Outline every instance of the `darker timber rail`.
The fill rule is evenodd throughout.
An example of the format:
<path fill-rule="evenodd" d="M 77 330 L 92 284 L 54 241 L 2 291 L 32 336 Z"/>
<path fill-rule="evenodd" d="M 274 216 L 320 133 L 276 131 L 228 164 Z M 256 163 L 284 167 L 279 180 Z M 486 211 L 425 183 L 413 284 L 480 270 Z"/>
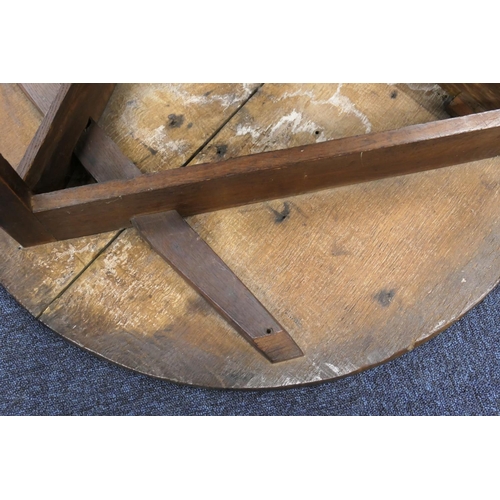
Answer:
<path fill-rule="evenodd" d="M 454 115 L 468 115 L 441 121 L 272 152 L 253 155 L 144 176 L 96 123 L 104 110 L 114 88 L 114 84 L 20 84 L 44 117 L 16 172 L 0 155 L 0 226 L 25 247 L 115 230 L 134 226 L 145 241 L 195 289 L 256 349 L 273 362 L 289 360 L 303 355 L 301 349 L 279 323 L 188 224 L 182 217 L 206 212 L 345 185 L 444 167 L 500 155 L 500 93 L 499 84 L 443 84 L 456 98 L 449 108 Z M 71 170 L 73 154 L 98 183 L 69 189 L 63 189 Z"/>
<path fill-rule="evenodd" d="M 403 128 L 396 130 L 341 139 L 279 151 L 256 154 L 211 164 L 205 164 L 122 180 L 118 180 L 36 195 L 31 198 L 35 216 L 56 239 L 66 239 L 130 227 L 132 218 L 136 216 L 174 210 L 186 216 L 267 200 L 295 195 L 328 188 L 439 168 L 500 155 L 500 110 L 495 110 L 478 114 Z M 88 145 L 82 144 L 80 156 L 82 163 L 90 153 Z"/>

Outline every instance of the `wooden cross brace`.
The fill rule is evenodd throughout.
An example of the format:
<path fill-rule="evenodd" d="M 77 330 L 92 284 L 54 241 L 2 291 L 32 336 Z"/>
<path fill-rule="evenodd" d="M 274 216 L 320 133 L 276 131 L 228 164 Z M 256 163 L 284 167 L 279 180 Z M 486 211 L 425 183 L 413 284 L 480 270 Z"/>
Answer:
<path fill-rule="evenodd" d="M 0 155 L 0 226 L 24 247 L 135 226 L 140 235 L 252 345 L 272 362 L 289 360 L 303 355 L 300 348 L 280 324 L 189 225 L 183 217 L 190 215 L 339 186 L 454 165 L 500 155 L 500 84 L 443 84 L 455 98 L 449 105 L 449 112 L 456 118 L 384 132 L 368 134 L 273 152 L 263 153 L 144 176 L 96 123 L 104 110 L 114 88 L 114 84 L 20 84 L 44 117 L 16 172 Z M 73 154 L 98 183 L 72 188 L 65 188 L 72 166 Z"/>

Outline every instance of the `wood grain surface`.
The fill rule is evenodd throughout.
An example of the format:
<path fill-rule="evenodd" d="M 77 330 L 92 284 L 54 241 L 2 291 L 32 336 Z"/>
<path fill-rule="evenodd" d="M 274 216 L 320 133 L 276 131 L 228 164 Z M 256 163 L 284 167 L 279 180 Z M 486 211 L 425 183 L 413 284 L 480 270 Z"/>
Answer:
<path fill-rule="evenodd" d="M 178 116 L 191 115 L 193 105 L 189 102 L 179 101 L 178 94 L 194 89 L 194 98 L 197 102 L 195 114 L 207 114 L 206 123 L 195 127 L 186 121 L 183 126 L 183 149 L 186 155 L 192 155 L 241 107 L 258 86 L 236 84 L 219 87 L 210 84 L 190 85 L 179 85 L 151 86 L 134 84 L 130 85 L 121 85 L 115 90 L 100 122 L 101 126 L 105 127 L 113 139 L 118 140 L 124 136 L 130 139 L 125 151 L 131 158 L 138 154 L 147 166 L 154 165 L 159 153 L 149 149 L 136 139 L 132 138 L 124 120 L 114 119 L 116 114 L 128 109 L 132 101 L 139 114 L 144 114 L 147 105 L 153 102 L 155 106 L 150 120 L 144 123 L 137 116 L 142 132 L 136 132 L 136 137 L 141 137 L 141 133 L 156 136 L 163 115 L 157 111 L 173 106 Z M 0 229 L 0 247 L 3 258 L 0 262 L 0 282 L 29 310 L 36 316 L 40 315 L 54 299 L 64 293 L 88 266 L 117 236 L 116 232 L 50 244 L 35 248 L 21 249 L 16 241 Z M 0 84 L 0 152 L 11 165 L 17 169 L 42 120 L 41 114 L 17 84 Z M 165 163 L 171 168 L 181 167 L 183 159 L 173 156 Z M 137 166 L 142 168 L 141 161 L 136 162 Z"/>
<path fill-rule="evenodd" d="M 54 83 L 53 84 L 23 83 L 24 84 L 19 84 L 30 100 L 40 111 L 45 116 L 48 112 L 51 105 L 56 98 L 62 84 Z"/>
<path fill-rule="evenodd" d="M 0 281 L 34 316 L 39 316 L 46 307 L 69 286 L 94 259 L 112 238 L 112 233 L 62 242 L 57 242 L 37 247 L 23 248 L 0 228 L 0 246 L 2 258 L 0 260 Z M 0 89 L 0 152 L 14 168 L 17 168 L 42 119 L 40 114 L 17 84 L 1 84 Z"/>
<path fill-rule="evenodd" d="M 442 169 L 345 187 L 191 217 L 188 222 L 247 285 L 304 350 L 304 357 L 273 365 L 260 356 L 197 295 L 159 256 L 149 249 L 132 228 L 111 239 L 110 234 L 80 272 L 54 292 L 50 283 L 41 308 L 33 291 L 49 273 L 64 277 L 65 258 L 51 259 L 50 244 L 39 248 L 30 262 L 24 250 L 15 252 L 0 239 L 1 250 L 11 254 L 10 264 L 0 263 L 0 280 L 24 304 L 52 328 L 79 345 L 117 363 L 151 375 L 189 384 L 226 388 L 284 387 L 332 379 L 374 366 L 414 348 L 455 321 L 494 287 L 500 276 L 500 161 L 496 158 Z M 261 87 L 235 86 L 232 92 L 225 86 L 118 86 L 100 124 L 144 173 L 294 146 L 370 132 L 375 132 L 446 118 L 443 103 L 447 96 L 435 85 L 336 85 L 267 84 Z M 58 244 L 86 246 L 88 238 Z M 16 279 L 29 274 L 31 278 L 16 286 Z M 185 150 L 178 141 L 193 139 Z M 229 95 L 246 97 L 234 103 Z M 15 153 L 1 151 L 7 159 Z M 208 120 L 208 129 L 198 122 Z"/>

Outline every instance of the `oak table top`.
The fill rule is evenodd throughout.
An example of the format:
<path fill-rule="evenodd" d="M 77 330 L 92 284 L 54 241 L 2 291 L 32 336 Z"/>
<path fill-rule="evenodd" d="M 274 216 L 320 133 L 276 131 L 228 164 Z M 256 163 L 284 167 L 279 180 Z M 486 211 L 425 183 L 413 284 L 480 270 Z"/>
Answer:
<path fill-rule="evenodd" d="M 111 361 L 146 374 L 186 384 L 223 388 L 266 388 L 292 386 L 333 379 L 367 369 L 408 351 L 448 327 L 494 288 L 500 277 L 500 158 L 492 159 L 193 216 L 186 220 L 294 338 L 305 356 L 273 365 L 257 353 L 131 229 L 23 249 L 0 229 L 0 282 L 36 317 L 67 339 Z M 154 172 L 345 137 L 448 118 L 443 105 L 446 94 L 434 84 L 118 84 L 99 124 L 143 173 Z M 16 167 L 41 121 L 41 115 L 16 85 L 0 85 L 0 152 Z"/>

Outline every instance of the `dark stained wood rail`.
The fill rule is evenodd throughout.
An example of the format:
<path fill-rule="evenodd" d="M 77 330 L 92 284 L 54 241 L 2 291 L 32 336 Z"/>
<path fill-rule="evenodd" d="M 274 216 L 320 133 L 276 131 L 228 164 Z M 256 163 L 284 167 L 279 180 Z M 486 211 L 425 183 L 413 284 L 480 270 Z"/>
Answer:
<path fill-rule="evenodd" d="M 441 86 L 461 103 L 466 103 L 470 110 L 469 112 L 478 112 L 497 109 L 500 108 L 500 83 L 442 83 Z"/>
<path fill-rule="evenodd" d="M 98 120 L 104 110 L 116 84 L 61 84 L 59 89 L 19 166 L 18 172 L 32 190 L 36 192 L 43 192 L 62 188 L 69 172 L 71 156 L 77 142 L 88 123 L 90 118 Z M 38 85 L 36 88 L 30 87 L 24 87 L 25 91 L 34 102 L 41 102 L 40 110 L 45 108 L 50 95 L 42 99 L 42 89 Z M 47 90 L 53 94 L 54 87 L 50 86 Z"/>
<path fill-rule="evenodd" d="M 305 146 L 241 157 L 212 164 L 203 164 L 125 180 L 113 181 L 32 196 L 33 211 L 45 227 L 60 240 L 130 227 L 132 217 L 173 210 L 185 216 L 350 184 L 439 168 L 500 155 L 500 110 L 483 113 L 407 127 L 396 130 L 353 137 Z M 80 160 L 84 163 L 89 150 L 81 149 Z"/>
<path fill-rule="evenodd" d="M 7 161 L 0 154 L 0 226 L 23 246 L 29 246 L 38 245 L 54 241 L 55 239 L 40 223 L 33 214 L 31 209 L 30 202 L 31 194 L 27 186 Z"/>

